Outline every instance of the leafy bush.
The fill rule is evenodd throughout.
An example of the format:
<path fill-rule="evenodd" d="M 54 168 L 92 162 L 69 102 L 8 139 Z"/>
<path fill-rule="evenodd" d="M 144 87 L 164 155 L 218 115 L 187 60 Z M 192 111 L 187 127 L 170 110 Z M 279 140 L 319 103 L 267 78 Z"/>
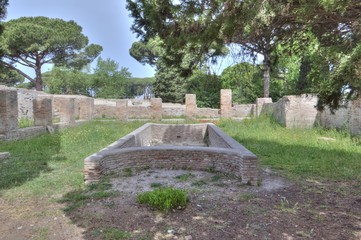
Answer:
<path fill-rule="evenodd" d="M 147 204 L 151 207 L 167 213 L 169 210 L 174 209 L 181 209 L 185 208 L 188 201 L 188 196 L 186 192 L 186 191 L 169 187 L 165 187 L 167 188 L 159 188 L 152 191 L 150 191 L 138 194 L 137 201 L 138 199 L 138 203 L 143 204 Z"/>

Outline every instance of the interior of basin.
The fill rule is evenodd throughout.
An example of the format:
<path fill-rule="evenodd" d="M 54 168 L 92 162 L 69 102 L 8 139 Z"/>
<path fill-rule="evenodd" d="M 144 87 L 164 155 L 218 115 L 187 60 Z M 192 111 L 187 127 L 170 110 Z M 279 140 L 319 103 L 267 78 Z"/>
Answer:
<path fill-rule="evenodd" d="M 146 131 L 143 133 L 150 134 L 150 137 L 149 141 L 141 141 L 143 146 L 187 146 L 208 147 L 207 125 L 203 124 L 182 125 L 176 124 L 167 124 L 169 125 L 161 124 L 152 124 L 150 127 L 150 131 Z M 145 138 L 149 138 L 149 136 L 142 136 Z"/>

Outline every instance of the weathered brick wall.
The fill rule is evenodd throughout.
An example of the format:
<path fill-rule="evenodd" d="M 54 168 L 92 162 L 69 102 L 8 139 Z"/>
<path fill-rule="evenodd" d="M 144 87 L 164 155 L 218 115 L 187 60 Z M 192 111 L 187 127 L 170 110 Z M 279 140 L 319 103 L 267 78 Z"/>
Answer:
<path fill-rule="evenodd" d="M 195 115 L 199 118 L 220 118 L 220 109 L 204 108 L 197 108 L 196 113 Z"/>
<path fill-rule="evenodd" d="M 202 170 L 207 170 L 211 169 L 222 172 L 228 173 L 232 173 L 241 178 L 243 183 L 257 184 L 258 177 L 257 162 L 257 157 L 237 142 L 228 136 L 214 125 L 210 124 L 196 125 L 193 126 L 187 125 L 182 126 L 195 133 L 192 127 L 200 131 L 197 141 L 204 136 L 206 127 L 211 129 L 207 131 L 212 133 L 208 138 L 215 136 L 219 139 L 210 140 L 214 146 L 217 142 L 221 142 L 220 138 L 225 137 L 226 149 L 220 146 L 208 147 L 164 146 L 157 146 L 145 147 L 150 141 L 154 141 L 153 134 L 162 132 L 173 139 L 166 139 L 171 142 L 178 139 L 178 134 L 183 134 L 188 130 L 180 131 L 180 125 L 175 125 L 167 126 L 158 124 L 154 125 L 150 124 L 145 124 L 140 128 L 107 147 L 99 152 L 88 157 L 84 161 L 84 177 L 87 184 L 99 181 L 103 175 L 116 173 L 121 174 L 125 168 L 141 169 L 148 168 L 168 168 Z M 137 142 L 137 139 L 148 139 L 144 142 Z M 168 137 L 154 136 L 164 140 Z M 163 126 L 165 130 L 160 130 Z M 195 141 L 191 137 L 190 141 Z"/>
<path fill-rule="evenodd" d="M 350 126 L 350 130 L 353 135 L 361 135 L 361 99 L 356 100 L 352 101 L 351 108 L 351 115 Z"/>
<path fill-rule="evenodd" d="M 318 120 L 320 125 L 327 128 L 335 128 L 339 129 L 343 128 L 345 129 L 349 128 L 351 115 L 351 108 L 352 103 L 349 103 L 346 107 L 342 107 L 332 113 L 328 108 L 325 108 L 325 110 L 321 112 L 319 112 L 319 116 Z"/>
<path fill-rule="evenodd" d="M 256 104 L 236 104 L 238 105 L 234 105 L 232 109 L 232 117 L 241 118 L 249 117 L 254 116 L 255 112 Z"/>
<path fill-rule="evenodd" d="M 15 131 L 18 129 L 18 102 L 17 93 L 16 89 L 10 88 L 1 88 L 0 91 L 0 134 L 5 135 L 10 132 Z"/>

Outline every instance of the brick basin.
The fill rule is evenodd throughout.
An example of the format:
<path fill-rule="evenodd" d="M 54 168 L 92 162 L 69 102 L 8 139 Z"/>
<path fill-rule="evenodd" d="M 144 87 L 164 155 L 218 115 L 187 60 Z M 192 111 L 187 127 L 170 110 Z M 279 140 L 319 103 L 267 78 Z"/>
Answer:
<path fill-rule="evenodd" d="M 258 178 L 257 157 L 251 152 L 212 123 L 200 124 L 161 124 L 147 123 L 142 126 L 131 133 L 121 138 L 107 147 L 92 155 L 84 159 L 84 179 L 86 184 L 95 183 L 99 181 L 102 176 L 113 174 L 122 175 L 126 169 L 139 170 L 152 168 L 203 170 L 208 171 L 210 170 L 233 174 L 241 179 L 242 183 L 247 184 L 256 185 Z"/>

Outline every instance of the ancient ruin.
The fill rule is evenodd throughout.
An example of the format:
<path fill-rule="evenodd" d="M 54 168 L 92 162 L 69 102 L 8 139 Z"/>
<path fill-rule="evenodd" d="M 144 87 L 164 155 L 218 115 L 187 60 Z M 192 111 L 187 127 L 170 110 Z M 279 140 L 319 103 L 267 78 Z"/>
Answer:
<path fill-rule="evenodd" d="M 84 161 L 84 179 L 86 184 L 98 182 L 104 175 L 115 174 L 121 175 L 126 169 L 139 170 L 158 168 L 173 169 L 181 169 L 214 171 L 233 174 L 241 179 L 244 184 L 256 185 L 258 180 L 257 157 L 251 152 L 244 147 L 213 124 L 159 124 L 147 123 L 141 127 L 98 152 L 88 157 Z"/>

